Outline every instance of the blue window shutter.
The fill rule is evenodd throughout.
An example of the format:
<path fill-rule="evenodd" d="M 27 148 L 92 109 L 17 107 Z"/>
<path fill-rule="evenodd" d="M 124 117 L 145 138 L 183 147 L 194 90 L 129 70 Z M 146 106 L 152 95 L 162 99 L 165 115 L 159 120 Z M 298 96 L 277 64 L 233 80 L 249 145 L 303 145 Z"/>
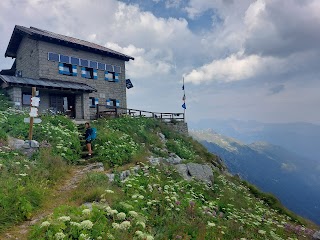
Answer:
<path fill-rule="evenodd" d="M 98 78 L 97 73 L 97 69 L 93 69 L 93 79 L 97 79 Z"/>
<path fill-rule="evenodd" d="M 116 100 L 116 107 L 120 107 L 120 100 Z"/>
<path fill-rule="evenodd" d="M 81 69 L 81 76 L 85 78 L 86 78 L 86 70 L 83 66 Z"/>
<path fill-rule="evenodd" d="M 111 103 L 110 99 L 107 99 L 106 101 L 108 107 L 109 105 L 110 107 Z"/>
<path fill-rule="evenodd" d="M 109 80 L 108 77 L 108 71 L 105 71 L 105 80 L 108 81 Z"/>
<path fill-rule="evenodd" d="M 59 63 L 59 74 L 63 74 L 64 73 L 63 68 L 63 63 Z"/>
<path fill-rule="evenodd" d="M 119 74 L 117 73 L 114 74 L 115 78 L 114 81 L 117 82 L 119 82 Z"/>
<path fill-rule="evenodd" d="M 73 76 L 77 76 L 77 65 L 72 65 L 72 74 Z"/>

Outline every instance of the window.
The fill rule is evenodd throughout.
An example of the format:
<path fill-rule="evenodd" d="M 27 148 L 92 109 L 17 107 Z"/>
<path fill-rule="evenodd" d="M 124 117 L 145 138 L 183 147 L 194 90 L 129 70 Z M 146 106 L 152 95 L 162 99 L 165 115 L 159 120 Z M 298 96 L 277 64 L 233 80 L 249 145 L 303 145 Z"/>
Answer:
<path fill-rule="evenodd" d="M 121 73 L 121 67 L 119 66 L 114 66 L 114 72 L 117 73 Z"/>
<path fill-rule="evenodd" d="M 22 104 L 25 105 L 31 105 L 31 99 L 32 95 L 27 93 L 23 93 L 22 96 Z"/>
<path fill-rule="evenodd" d="M 48 52 L 48 60 L 53 61 L 59 62 L 59 54 L 53 53 L 52 52 Z"/>
<path fill-rule="evenodd" d="M 104 63 L 100 63 L 99 61 L 98 65 L 98 69 L 101 70 L 105 70 L 106 66 Z"/>
<path fill-rule="evenodd" d="M 100 103 L 98 103 L 98 98 L 90 97 L 89 98 L 89 107 L 92 108 L 96 108 L 96 105 Z"/>
<path fill-rule="evenodd" d="M 70 63 L 70 57 L 69 56 L 61 55 L 60 53 L 60 62 L 65 63 Z"/>
<path fill-rule="evenodd" d="M 71 57 L 71 64 L 78 65 L 79 65 L 79 58 Z"/>
<path fill-rule="evenodd" d="M 108 72 L 108 70 L 105 74 L 105 80 L 110 81 L 114 81 L 114 72 Z"/>
<path fill-rule="evenodd" d="M 105 107 L 120 107 L 120 100 L 112 99 L 110 98 L 106 100 L 107 106 Z"/>
<path fill-rule="evenodd" d="M 89 66 L 88 63 L 89 65 L 88 60 L 82 59 L 80 59 L 80 60 L 80 65 L 83 67 L 89 67 Z"/>
<path fill-rule="evenodd" d="M 114 82 L 118 82 L 119 80 L 119 76 L 118 74 L 114 72 L 106 71 L 105 74 L 105 80 L 107 81 Z"/>
<path fill-rule="evenodd" d="M 82 77 L 90 79 L 97 79 L 97 70 L 92 68 L 87 67 L 83 67 L 82 70 Z"/>
<path fill-rule="evenodd" d="M 106 67 L 106 71 L 113 72 L 114 72 L 113 67 L 112 65 L 108 65 L 107 63 Z"/>
<path fill-rule="evenodd" d="M 59 66 L 59 73 L 65 75 L 73 75 L 73 66 L 70 64 L 64 63 L 60 63 Z"/>
<path fill-rule="evenodd" d="M 90 61 L 90 65 L 89 66 L 94 69 L 97 69 L 98 67 L 98 63 L 95 61 Z"/>

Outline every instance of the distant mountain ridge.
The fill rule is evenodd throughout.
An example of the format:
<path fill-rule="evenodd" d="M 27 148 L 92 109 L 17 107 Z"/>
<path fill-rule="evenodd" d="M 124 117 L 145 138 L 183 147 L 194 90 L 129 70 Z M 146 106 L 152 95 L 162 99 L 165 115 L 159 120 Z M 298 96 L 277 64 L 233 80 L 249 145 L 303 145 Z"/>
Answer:
<path fill-rule="evenodd" d="M 236 139 L 222 135 L 211 129 L 195 131 L 190 129 L 190 135 L 204 145 L 211 152 L 220 156 L 224 161 L 231 173 L 237 174 L 242 178 L 256 185 L 263 190 L 267 192 L 271 192 L 277 196 L 287 207 L 299 214 L 319 223 L 320 209 L 320 192 L 317 190 L 320 189 L 320 168 L 318 169 L 317 163 L 306 158 L 298 155 L 283 148 L 266 142 L 255 142 L 250 144 L 246 144 Z"/>
<path fill-rule="evenodd" d="M 220 134 L 238 139 L 247 144 L 259 141 L 263 141 L 286 148 L 290 151 L 306 157 L 313 160 L 320 162 L 320 125 L 299 122 L 295 123 L 263 123 L 255 121 L 243 121 L 231 119 L 227 120 L 209 119 L 204 119 L 197 122 L 190 122 L 189 127 L 195 130 L 212 128 Z"/>

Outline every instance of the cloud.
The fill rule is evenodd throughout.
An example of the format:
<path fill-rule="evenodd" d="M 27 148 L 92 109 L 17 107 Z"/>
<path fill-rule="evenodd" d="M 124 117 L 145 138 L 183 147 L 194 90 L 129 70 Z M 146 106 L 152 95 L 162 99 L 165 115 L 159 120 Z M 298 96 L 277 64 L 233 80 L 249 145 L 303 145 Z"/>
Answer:
<path fill-rule="evenodd" d="M 316 13 L 320 11 L 320 1 L 310 0 L 300 3 L 294 0 L 284 1 L 275 0 L 269 1 L 265 0 L 249 1 L 228 1 L 216 0 L 212 1 L 198 0 L 191 0 L 189 4 L 189 10 L 201 14 L 210 9 L 215 9 L 215 14 L 222 18 L 221 24 L 203 37 L 202 42 L 202 46 L 209 52 L 207 56 L 213 58 L 202 65 L 189 70 L 185 73 L 186 81 L 196 84 L 204 82 L 230 82 L 255 79 L 269 75 L 271 81 L 281 78 L 286 74 L 286 80 L 295 74 L 303 75 L 313 72 L 318 74 L 318 67 L 315 66 L 316 56 L 320 56 L 320 49 L 318 44 L 320 41 L 320 32 L 316 29 L 320 22 L 320 17 Z"/>
<path fill-rule="evenodd" d="M 180 7 L 180 6 L 182 2 L 182 0 L 166 0 L 165 3 L 165 7 L 168 8 L 176 8 Z"/>
<path fill-rule="evenodd" d="M 279 85 L 269 88 L 269 95 L 272 95 L 277 94 L 285 90 L 285 85 L 281 84 L 282 85 Z"/>
<path fill-rule="evenodd" d="M 320 17 L 318 13 L 320 12 L 320 2 L 315 0 L 310 0 L 299 2 L 294 0 L 282 1 L 265 1 L 259 0 L 250 6 L 246 14 L 245 22 L 247 27 L 247 36 L 244 45 L 247 54 L 260 54 L 268 56 L 276 56 L 285 57 L 297 52 L 311 50 L 311 49 L 319 51 L 320 33 L 317 28 L 320 24 Z"/>
<path fill-rule="evenodd" d="M 199 84 L 203 82 L 210 82 L 214 81 L 219 82 L 230 82 L 249 79 L 258 75 L 263 75 L 267 72 L 270 74 L 274 73 L 278 71 L 282 71 L 285 69 L 283 60 L 270 57 L 263 57 L 256 55 L 251 55 L 247 56 L 242 53 L 244 52 L 239 52 L 222 59 L 215 60 L 210 63 L 193 70 L 185 75 L 186 82 L 190 82 L 195 84 Z"/>
<path fill-rule="evenodd" d="M 134 61 L 130 61 L 126 66 L 127 73 L 127 77 L 134 78 L 148 78 L 152 76 L 163 74 L 164 75 L 168 74 L 169 72 L 173 70 L 174 66 L 172 63 L 172 55 L 168 52 L 166 56 L 160 49 L 153 49 L 147 50 L 142 48 L 138 48 L 131 44 L 126 47 L 121 47 L 116 43 L 108 42 L 105 46 L 128 55 L 136 57 Z"/>
<path fill-rule="evenodd" d="M 287 163 L 281 163 L 281 169 L 287 172 L 292 172 L 297 171 L 297 167 L 293 164 Z"/>

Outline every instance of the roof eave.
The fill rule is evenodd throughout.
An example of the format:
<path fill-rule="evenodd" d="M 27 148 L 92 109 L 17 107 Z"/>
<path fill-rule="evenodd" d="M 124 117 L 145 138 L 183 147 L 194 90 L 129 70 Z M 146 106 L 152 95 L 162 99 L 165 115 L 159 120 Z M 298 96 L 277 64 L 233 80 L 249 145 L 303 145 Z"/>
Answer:
<path fill-rule="evenodd" d="M 20 27 L 16 25 L 11 36 L 10 40 L 5 53 L 5 57 L 9 57 L 16 58 L 17 54 L 17 49 L 18 49 L 22 39 L 27 33 L 18 28 Z M 17 46 L 13 46 L 15 43 L 15 41 Z"/>
<path fill-rule="evenodd" d="M 90 47 L 79 44 L 74 43 L 67 41 L 62 40 L 44 36 L 34 34 L 31 36 L 33 36 L 38 39 L 40 39 L 43 41 L 59 43 L 57 44 L 62 45 L 69 47 L 72 46 L 80 50 L 84 50 L 88 51 L 105 55 L 111 57 L 126 61 L 133 60 L 134 60 L 134 58 L 130 56 L 125 56 L 110 52 L 101 50 L 94 48 L 90 48 Z"/>

